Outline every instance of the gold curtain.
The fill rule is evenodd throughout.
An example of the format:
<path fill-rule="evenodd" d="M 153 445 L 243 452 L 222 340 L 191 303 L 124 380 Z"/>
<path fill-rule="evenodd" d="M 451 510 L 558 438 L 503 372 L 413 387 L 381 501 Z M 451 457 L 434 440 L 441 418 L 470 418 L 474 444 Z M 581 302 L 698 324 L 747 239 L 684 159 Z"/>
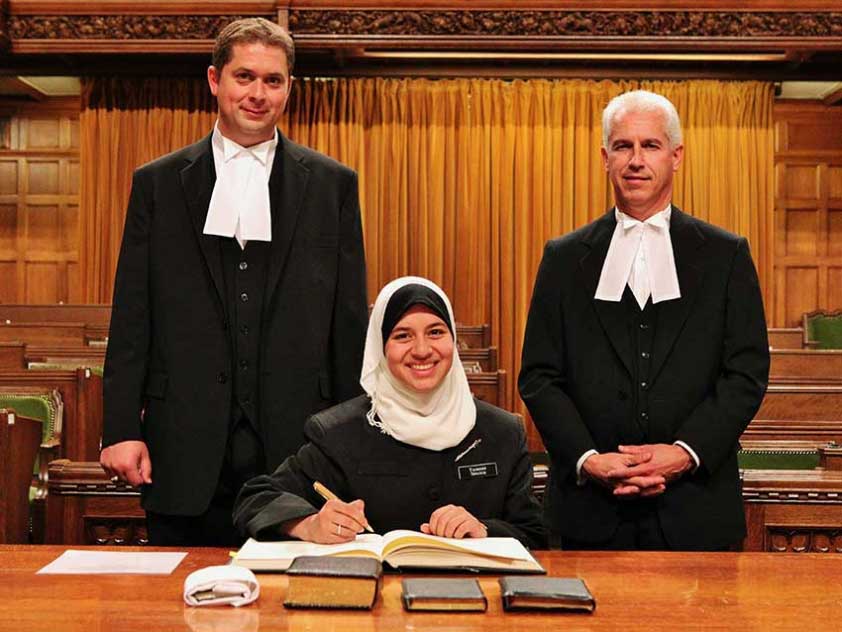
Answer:
<path fill-rule="evenodd" d="M 508 373 L 507 396 L 513 410 L 526 413 L 515 392 L 522 337 L 535 275 L 545 241 L 597 218 L 613 203 L 600 155 L 602 110 L 610 98 L 629 89 L 644 88 L 664 94 L 676 104 L 684 126 L 685 161 L 676 179 L 675 202 L 687 212 L 749 238 L 767 305 L 771 305 L 773 178 L 772 85 L 762 82 L 521 80 L 449 79 L 338 79 L 297 81 L 281 126 L 290 138 L 335 157 L 358 171 L 366 246 L 370 301 L 387 281 L 404 274 L 425 275 L 441 285 L 450 296 L 460 323 L 490 323 L 501 366 Z M 109 301 L 132 167 L 201 136 L 212 126 L 212 115 L 157 109 L 143 113 L 92 108 L 82 114 L 82 146 L 84 241 L 92 245 L 83 251 L 89 300 Z M 187 116 L 190 132 L 175 133 L 172 118 Z M 537 437 L 530 428 L 530 447 L 539 447 Z M 113 117 L 129 117 L 135 124 L 120 123 Z M 144 143 L 143 151 L 124 147 Z"/>
<path fill-rule="evenodd" d="M 84 301 L 90 303 L 110 303 L 112 299 L 114 276 L 123 230 L 133 171 L 136 167 L 197 140 L 207 133 L 215 120 L 215 100 L 209 92 L 206 81 L 190 79 L 146 79 L 140 80 L 84 79 L 80 120 L 80 266 Z"/>

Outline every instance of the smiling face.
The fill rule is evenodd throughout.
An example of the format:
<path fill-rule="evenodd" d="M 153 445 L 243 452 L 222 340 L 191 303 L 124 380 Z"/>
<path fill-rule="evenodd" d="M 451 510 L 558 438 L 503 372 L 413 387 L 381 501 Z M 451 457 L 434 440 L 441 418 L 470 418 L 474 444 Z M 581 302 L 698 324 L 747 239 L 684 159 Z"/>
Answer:
<path fill-rule="evenodd" d="M 413 390 L 421 393 L 430 392 L 439 386 L 449 371 L 453 361 L 454 345 L 453 338 L 445 322 L 428 308 L 422 305 L 415 305 L 406 312 L 392 330 L 385 345 L 384 352 L 389 370 L 395 378 Z"/>
<path fill-rule="evenodd" d="M 666 118 L 661 111 L 619 112 L 615 119 L 607 145 L 601 149 L 606 170 L 611 181 L 618 209 L 642 221 L 665 209 L 672 199 L 673 178 L 683 158 L 683 145 L 671 146 L 665 130 Z"/>
<path fill-rule="evenodd" d="M 208 81 L 212 94 L 217 97 L 219 114 L 219 129 L 224 136 L 245 147 L 271 139 L 275 132 L 275 126 L 285 107 L 289 95 L 291 84 L 286 55 L 283 48 L 256 43 L 235 44 L 232 48 L 230 60 L 219 70 L 213 66 L 208 67 Z"/>

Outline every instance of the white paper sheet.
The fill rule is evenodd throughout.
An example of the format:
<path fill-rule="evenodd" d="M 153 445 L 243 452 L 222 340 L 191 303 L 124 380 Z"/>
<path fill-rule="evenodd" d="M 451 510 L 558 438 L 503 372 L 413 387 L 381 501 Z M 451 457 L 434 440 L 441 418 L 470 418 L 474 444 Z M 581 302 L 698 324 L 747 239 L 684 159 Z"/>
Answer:
<path fill-rule="evenodd" d="M 39 570 L 36 574 L 127 574 L 170 575 L 188 553 L 185 552 L 123 552 L 78 550 L 68 549 L 57 558 Z"/>

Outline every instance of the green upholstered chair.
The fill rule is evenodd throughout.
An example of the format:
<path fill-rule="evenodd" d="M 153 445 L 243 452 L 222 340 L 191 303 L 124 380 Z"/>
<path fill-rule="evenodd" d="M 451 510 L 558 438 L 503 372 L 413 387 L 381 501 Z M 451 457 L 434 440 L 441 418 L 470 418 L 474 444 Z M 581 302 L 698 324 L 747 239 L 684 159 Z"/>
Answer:
<path fill-rule="evenodd" d="M 803 326 L 808 343 L 813 343 L 814 348 L 821 349 L 842 349 L 842 310 L 834 312 L 817 311 L 803 314 Z"/>
<path fill-rule="evenodd" d="M 1 387 L 0 392 L 0 408 L 12 409 L 19 415 L 41 422 L 41 443 L 34 463 L 33 482 L 29 491 L 30 508 L 33 515 L 38 514 L 41 518 L 33 520 L 33 541 L 37 543 L 43 539 L 43 517 L 47 492 L 47 475 L 49 462 L 60 457 L 60 435 L 63 413 L 63 406 L 59 392 L 53 389 L 35 389 L 23 387 Z"/>
<path fill-rule="evenodd" d="M 811 470 L 820 466 L 820 456 L 818 450 L 760 449 L 743 449 L 738 452 L 738 465 L 741 470 L 747 469 L 802 470 Z"/>

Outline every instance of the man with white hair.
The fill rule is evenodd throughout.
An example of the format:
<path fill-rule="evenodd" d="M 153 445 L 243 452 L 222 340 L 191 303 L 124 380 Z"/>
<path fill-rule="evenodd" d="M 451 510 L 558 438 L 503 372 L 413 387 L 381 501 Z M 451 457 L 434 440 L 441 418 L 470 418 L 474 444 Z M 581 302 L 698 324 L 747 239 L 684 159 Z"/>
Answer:
<path fill-rule="evenodd" d="M 684 154 L 679 118 L 673 105 L 662 95 L 637 90 L 615 97 L 604 110 L 602 155 L 617 205 L 594 223 L 547 243 L 536 281 L 525 334 L 519 389 L 551 457 L 551 475 L 545 499 L 545 517 L 552 544 L 571 549 L 655 549 L 722 550 L 733 546 L 746 535 L 737 464 L 738 439 L 762 402 L 769 373 L 768 341 L 760 288 L 746 240 L 685 214 L 672 204 L 673 179 Z"/>

